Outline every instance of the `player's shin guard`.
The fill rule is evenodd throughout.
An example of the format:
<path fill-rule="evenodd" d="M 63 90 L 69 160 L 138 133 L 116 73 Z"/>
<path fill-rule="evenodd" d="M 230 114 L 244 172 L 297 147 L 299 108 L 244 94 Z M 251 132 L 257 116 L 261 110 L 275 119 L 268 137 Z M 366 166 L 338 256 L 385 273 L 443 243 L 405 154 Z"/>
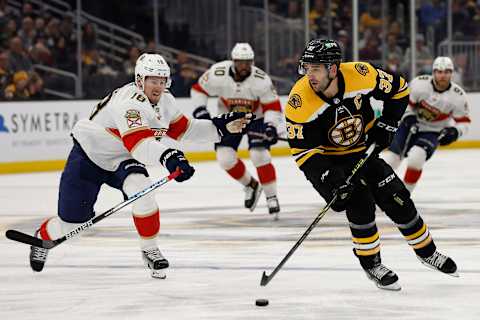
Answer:
<path fill-rule="evenodd" d="M 262 185 L 266 196 L 268 209 L 270 214 L 275 214 L 280 211 L 280 207 L 277 196 L 276 175 L 275 169 L 271 163 L 270 163 L 257 167 L 257 173 L 259 177 L 260 182 Z"/>
<path fill-rule="evenodd" d="M 422 170 L 414 169 L 416 168 L 407 167 L 404 178 L 404 183 L 409 192 L 412 192 L 421 176 L 422 172 Z"/>
<path fill-rule="evenodd" d="M 380 250 L 380 240 L 376 225 L 373 221 L 372 223 L 359 225 L 350 223 L 350 228 L 352 233 L 352 237 L 354 249 L 353 250 L 368 278 L 374 282 L 377 287 L 381 289 L 397 291 L 401 289 L 401 288 L 398 282 L 398 276 L 391 270 L 381 263 Z"/>
<path fill-rule="evenodd" d="M 233 166 L 228 168 L 224 168 L 229 175 L 243 185 L 246 186 L 249 184 L 252 178 L 250 174 L 246 169 L 245 165 L 242 160 L 238 159 L 237 160 Z M 224 167 L 223 164 L 222 167 Z"/>
<path fill-rule="evenodd" d="M 146 267 L 150 270 L 152 278 L 158 278 L 162 279 L 166 278 L 165 270 L 169 265 L 168 261 L 162 255 L 156 244 L 156 237 L 160 228 L 159 212 L 157 209 L 155 212 L 144 215 L 140 215 L 136 213 L 133 216 L 134 222 L 138 233 L 140 237 L 140 241 L 142 249 L 142 257 Z"/>
<path fill-rule="evenodd" d="M 409 152 L 407 169 L 405 174 L 404 181 L 405 185 L 410 192 L 412 192 L 421 176 L 423 167 L 426 161 L 427 157 L 427 152 L 422 147 L 414 145 Z"/>
<path fill-rule="evenodd" d="M 430 268 L 447 274 L 453 276 L 458 276 L 456 263 L 451 258 L 438 252 L 435 245 L 428 228 L 421 217 L 417 214 L 408 224 L 397 224 L 398 228 L 404 236 L 408 243 L 414 250 L 419 260 L 425 265 Z"/>

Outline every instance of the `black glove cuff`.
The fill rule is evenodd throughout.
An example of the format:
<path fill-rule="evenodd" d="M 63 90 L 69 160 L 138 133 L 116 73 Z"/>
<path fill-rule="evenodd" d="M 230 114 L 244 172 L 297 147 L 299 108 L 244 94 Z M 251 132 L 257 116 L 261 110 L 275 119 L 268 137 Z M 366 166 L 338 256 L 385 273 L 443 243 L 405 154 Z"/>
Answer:
<path fill-rule="evenodd" d="M 167 149 L 167 151 L 166 149 L 160 157 L 160 162 L 162 165 L 162 166 L 166 167 L 166 162 L 173 156 L 184 157 L 184 153 L 179 150 L 171 148 Z"/>

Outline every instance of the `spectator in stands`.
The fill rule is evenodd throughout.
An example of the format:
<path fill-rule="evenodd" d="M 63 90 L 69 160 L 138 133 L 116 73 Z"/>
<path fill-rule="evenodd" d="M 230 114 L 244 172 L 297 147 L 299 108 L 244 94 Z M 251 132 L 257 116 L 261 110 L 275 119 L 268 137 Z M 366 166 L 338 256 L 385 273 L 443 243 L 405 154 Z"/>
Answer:
<path fill-rule="evenodd" d="M 129 58 L 123 64 L 123 72 L 128 76 L 133 76 L 135 67 L 136 61 L 140 55 L 140 50 L 137 46 L 132 46 L 129 50 Z"/>
<path fill-rule="evenodd" d="M 45 65 L 52 66 L 54 62 L 52 54 L 49 48 L 46 46 L 45 39 L 41 38 L 38 39 L 38 40 L 33 46 L 30 50 L 30 56 L 32 63 Z"/>
<path fill-rule="evenodd" d="M 44 84 L 43 80 L 42 79 L 36 72 L 32 72 L 29 79 L 28 86 L 29 95 L 30 99 L 37 100 L 45 99 Z"/>
<path fill-rule="evenodd" d="M 23 46 L 22 41 L 17 35 L 10 40 L 10 50 L 9 55 L 10 69 L 14 72 L 21 70 L 31 71 L 32 66 L 30 59 L 29 61 L 28 55 Z"/>
<path fill-rule="evenodd" d="M 380 31 L 383 24 L 383 21 L 381 17 L 381 6 L 376 3 L 372 1 L 370 1 L 368 6 L 368 10 L 361 15 L 359 21 L 360 19 L 360 32 L 364 32 L 367 29 L 373 29 L 376 31 Z"/>
<path fill-rule="evenodd" d="M 82 56 L 82 60 L 86 76 L 101 75 L 116 75 L 119 73 L 114 70 L 107 64 L 105 59 L 101 56 L 97 49 L 91 49 L 89 50 L 84 50 Z"/>
<path fill-rule="evenodd" d="M 24 100 L 28 99 L 30 95 L 27 87 L 29 80 L 28 74 L 25 70 L 21 70 L 16 72 L 13 76 L 13 82 L 8 85 L 7 86 L 4 91 L 4 97 L 8 100 Z"/>
<path fill-rule="evenodd" d="M 389 33 L 386 39 L 386 43 L 382 51 L 386 51 L 387 57 L 389 54 L 393 54 L 399 57 L 403 57 L 404 53 L 402 49 L 397 43 L 397 38 L 395 34 L 391 33 Z"/>
<path fill-rule="evenodd" d="M 54 48 L 57 42 L 60 37 L 60 31 L 59 27 L 60 23 L 60 20 L 56 18 L 53 18 L 48 21 L 45 32 L 46 37 L 47 41 L 47 45 L 50 49 Z"/>
<path fill-rule="evenodd" d="M 309 11 L 309 23 L 311 31 L 315 32 L 316 37 L 328 36 L 328 15 L 325 4 L 325 0 L 315 0 L 313 4 L 313 8 Z"/>
<path fill-rule="evenodd" d="M 352 59 L 352 49 L 350 41 L 350 37 L 347 31 L 343 29 L 342 29 L 338 31 L 337 36 L 337 41 L 341 47 L 342 51 L 343 59 L 345 61 L 351 61 Z"/>
<path fill-rule="evenodd" d="M 67 47 L 71 48 L 76 46 L 76 30 L 74 30 L 73 18 L 73 14 L 69 12 L 64 17 L 59 26 L 60 35 L 65 39 Z"/>
<path fill-rule="evenodd" d="M 45 32 L 46 26 L 45 19 L 42 17 L 37 17 L 34 22 L 35 26 L 36 36 L 36 40 L 40 39 L 38 38 L 46 39 L 47 37 Z"/>
<path fill-rule="evenodd" d="M 82 40 L 82 44 L 83 50 L 89 51 L 95 49 L 96 49 L 97 43 L 97 35 L 93 24 L 88 22 L 83 27 Z"/>
<path fill-rule="evenodd" d="M 446 8 L 442 5 L 440 1 L 436 0 L 431 0 L 427 1 L 423 1 L 423 3 L 420 7 L 418 16 L 419 18 L 419 23 L 420 31 L 426 32 L 426 28 L 430 26 L 434 27 L 434 28 L 440 24 L 444 23 L 446 16 Z"/>
<path fill-rule="evenodd" d="M 417 75 L 410 75 L 410 79 L 420 74 L 427 73 L 431 73 L 431 67 L 433 60 L 433 55 L 429 48 L 425 44 L 425 40 L 423 34 L 416 34 L 416 65 Z M 408 74 L 410 70 L 410 65 L 411 47 L 406 50 L 401 68 L 404 73 Z"/>
<path fill-rule="evenodd" d="M 192 86 L 198 79 L 198 75 L 193 69 L 191 65 L 187 64 L 182 64 L 179 72 L 175 73 L 172 77 L 172 84 L 170 88 L 173 95 L 177 97 L 190 97 L 190 90 Z"/>
<path fill-rule="evenodd" d="M 286 19 L 287 17 L 287 22 L 293 25 L 297 25 L 300 27 L 303 23 L 303 16 L 302 14 L 300 2 L 297 0 L 289 0 L 288 3 L 287 10 L 287 14 Z"/>
<path fill-rule="evenodd" d="M 407 37 L 405 35 L 406 33 L 402 31 L 402 27 L 400 23 L 397 21 L 392 21 L 389 27 L 387 34 L 392 34 L 396 37 L 396 41 L 399 46 L 404 49 L 408 47 L 409 47 L 409 41 Z"/>
<path fill-rule="evenodd" d="M 365 44 L 363 48 L 359 51 L 359 56 L 361 60 L 367 60 L 367 61 L 375 63 L 374 59 L 375 60 L 380 60 L 382 55 L 380 49 L 380 42 L 378 38 L 376 33 L 373 32 L 369 34 L 365 40 Z"/>
<path fill-rule="evenodd" d="M 9 69 L 9 65 L 8 54 L 5 52 L 0 52 L 0 92 L 4 93 L 4 90 L 9 83 L 11 78 L 11 73 Z"/>
<path fill-rule="evenodd" d="M 9 43 L 11 39 L 12 38 L 16 35 L 17 31 L 17 26 L 16 21 L 14 18 L 10 18 L 12 19 L 7 20 L 6 25 L 2 28 L 0 28 L 0 47 L 6 49 L 9 47 Z"/>
<path fill-rule="evenodd" d="M 392 52 L 387 54 L 387 60 L 385 66 L 385 70 L 389 72 L 390 73 L 398 73 L 400 68 L 401 60 L 402 55 L 398 55 L 397 53 Z"/>
<path fill-rule="evenodd" d="M 77 63 L 75 47 L 71 48 L 67 47 L 67 43 L 64 37 L 60 37 L 56 42 L 55 45 L 52 49 L 52 56 L 55 66 L 60 69 L 73 72 L 76 72 L 76 67 Z"/>
<path fill-rule="evenodd" d="M 37 18 L 36 17 L 36 13 L 35 15 L 32 4 L 28 2 L 25 2 L 22 7 L 22 11 L 21 16 L 22 18 L 29 17 L 33 19 Z"/>
<path fill-rule="evenodd" d="M 34 27 L 34 21 L 31 17 L 27 16 L 22 19 L 22 26 L 20 30 L 18 32 L 18 36 L 22 41 L 23 47 L 28 51 L 33 47 L 35 39 L 36 39 L 36 31 Z"/>

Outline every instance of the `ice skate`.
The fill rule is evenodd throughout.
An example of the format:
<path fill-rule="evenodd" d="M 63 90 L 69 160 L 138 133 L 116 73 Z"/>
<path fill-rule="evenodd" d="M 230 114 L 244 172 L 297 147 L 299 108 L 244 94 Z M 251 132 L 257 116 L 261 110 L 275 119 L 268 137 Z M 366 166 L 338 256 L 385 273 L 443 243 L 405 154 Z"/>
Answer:
<path fill-rule="evenodd" d="M 369 269 L 364 269 L 365 272 L 368 278 L 374 282 L 378 288 L 386 290 L 397 291 L 401 290 L 401 287 L 398 282 L 398 276 L 391 270 L 382 264 L 379 264 Z"/>
<path fill-rule="evenodd" d="M 277 196 L 271 196 L 266 198 L 267 202 L 267 206 L 269 211 L 269 214 L 273 214 L 275 216 L 274 219 L 277 220 L 279 219 L 280 206 L 278 200 Z"/>
<path fill-rule="evenodd" d="M 437 270 L 448 275 L 455 277 L 459 277 L 459 274 L 457 272 L 457 267 L 454 261 L 449 257 L 442 254 L 436 251 L 429 257 L 425 258 L 418 256 L 416 257 L 426 266 L 432 269 Z"/>
<path fill-rule="evenodd" d="M 149 269 L 153 278 L 165 279 L 166 275 L 165 271 L 170 266 L 167 260 L 162 254 L 158 248 L 152 248 L 150 249 L 146 249 L 142 250 L 142 257 L 144 261 L 145 266 Z"/>
<path fill-rule="evenodd" d="M 262 188 L 258 181 L 252 178 L 249 184 L 245 187 L 244 192 L 245 190 L 245 200 L 244 204 L 246 208 L 253 212 L 257 204 L 263 189 Z"/>
<path fill-rule="evenodd" d="M 30 249 L 30 254 L 29 258 L 30 262 L 30 265 L 33 271 L 37 272 L 41 272 L 43 269 L 46 262 L 47 257 L 48 253 L 48 249 L 41 248 L 39 247 L 31 246 Z M 39 237 L 39 230 L 37 230 L 34 235 L 35 237 Z"/>

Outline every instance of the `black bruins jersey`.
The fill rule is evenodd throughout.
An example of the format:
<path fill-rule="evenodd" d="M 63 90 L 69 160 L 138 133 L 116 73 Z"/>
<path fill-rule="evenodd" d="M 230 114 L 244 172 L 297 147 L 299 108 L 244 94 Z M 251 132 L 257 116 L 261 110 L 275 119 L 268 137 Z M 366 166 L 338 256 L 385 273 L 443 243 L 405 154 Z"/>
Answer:
<path fill-rule="evenodd" d="M 307 76 L 300 78 L 291 90 L 285 112 L 288 140 L 292 153 L 299 168 L 314 155 L 340 156 L 360 153 L 366 149 L 365 140 L 365 135 L 373 125 L 375 120 L 374 111 L 370 103 L 370 98 L 384 101 L 382 115 L 389 119 L 399 120 L 403 114 L 408 104 L 409 87 L 407 83 L 402 77 L 388 73 L 365 62 L 351 62 L 347 63 L 341 63 L 338 75 L 338 92 L 333 98 L 327 98 L 321 93 L 315 92 L 311 86 Z"/>

